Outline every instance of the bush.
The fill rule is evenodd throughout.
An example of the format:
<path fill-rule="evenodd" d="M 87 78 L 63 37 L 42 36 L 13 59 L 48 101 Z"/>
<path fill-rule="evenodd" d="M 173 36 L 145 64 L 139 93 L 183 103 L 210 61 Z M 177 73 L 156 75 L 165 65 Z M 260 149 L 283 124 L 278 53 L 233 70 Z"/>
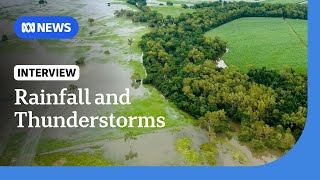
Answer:
<path fill-rule="evenodd" d="M 200 146 L 200 148 L 203 154 L 203 156 L 205 160 L 208 164 L 212 166 L 215 165 L 216 165 L 216 155 L 218 151 L 216 145 L 217 144 L 209 143 L 205 143 Z"/>
<path fill-rule="evenodd" d="M 68 87 L 68 91 L 72 93 L 76 91 L 78 88 L 76 85 L 72 84 L 71 83 Z"/>
<path fill-rule="evenodd" d="M 190 150 L 185 153 L 185 157 L 188 163 L 190 163 L 190 165 L 201 165 L 203 161 L 200 153 L 195 150 Z"/>
<path fill-rule="evenodd" d="M 109 50 L 106 50 L 104 53 L 104 54 L 109 55 L 111 54 Z"/>
<path fill-rule="evenodd" d="M 47 4 L 47 1 L 45 0 L 39 0 L 39 2 L 38 3 L 42 5 L 43 4 Z"/>
<path fill-rule="evenodd" d="M 250 143 L 250 148 L 251 148 L 255 151 L 260 152 L 258 151 L 262 151 L 266 149 L 266 146 L 263 144 L 265 143 L 259 140 L 253 139 Z"/>
<path fill-rule="evenodd" d="M 290 130 L 289 130 L 285 133 L 284 134 L 282 139 L 282 143 L 280 143 L 278 144 L 279 148 L 280 149 L 285 152 L 289 151 L 295 144 L 295 139 L 293 135 L 292 135 Z"/>
<path fill-rule="evenodd" d="M 89 18 L 88 21 L 90 24 L 94 23 L 96 21 L 92 18 Z"/>
<path fill-rule="evenodd" d="M 189 7 L 189 6 L 185 4 L 181 4 L 182 8 L 188 9 Z"/>
<path fill-rule="evenodd" d="M 254 137 L 254 133 L 252 129 L 246 126 L 242 126 L 240 132 L 239 136 L 239 140 L 243 142 L 250 142 Z"/>
<path fill-rule="evenodd" d="M 147 4 L 146 0 L 127 0 L 126 2 L 132 5 L 139 6 L 139 7 L 144 6 L 148 5 Z"/>
<path fill-rule="evenodd" d="M 173 2 L 169 1 L 167 2 L 167 6 L 173 6 L 174 5 Z"/>
<path fill-rule="evenodd" d="M 191 149 L 191 139 L 189 138 L 180 138 L 182 139 L 178 139 L 176 143 L 176 150 L 181 153 L 185 153 Z"/>
<path fill-rule="evenodd" d="M 1 40 L 2 41 L 4 42 L 8 40 L 8 36 L 6 35 L 2 35 Z"/>
<path fill-rule="evenodd" d="M 75 61 L 76 65 L 81 65 L 85 63 L 85 58 L 84 57 L 80 57 L 77 61 L 76 59 L 76 63 Z"/>
<path fill-rule="evenodd" d="M 228 131 L 229 129 L 228 119 L 224 110 L 218 110 L 220 111 L 211 112 L 207 112 L 204 116 L 199 119 L 199 122 L 201 127 L 210 131 L 210 130 L 216 133 L 223 133 Z"/>

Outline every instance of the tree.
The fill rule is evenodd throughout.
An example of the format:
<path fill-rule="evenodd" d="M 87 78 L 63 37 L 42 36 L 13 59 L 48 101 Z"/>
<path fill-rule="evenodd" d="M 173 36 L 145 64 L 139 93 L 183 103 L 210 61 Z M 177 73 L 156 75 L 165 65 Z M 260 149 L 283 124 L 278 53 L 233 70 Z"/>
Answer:
<path fill-rule="evenodd" d="M 185 4 L 181 4 L 181 7 L 185 9 L 189 9 L 189 6 Z"/>
<path fill-rule="evenodd" d="M 135 72 L 134 72 L 131 77 L 131 79 L 134 83 L 135 82 L 140 79 L 141 79 L 141 77 L 139 73 Z"/>
<path fill-rule="evenodd" d="M 197 49 L 195 48 L 194 48 L 189 52 L 188 57 L 189 61 L 194 63 L 198 63 L 203 62 L 205 57 L 204 58 L 204 54 Z"/>
<path fill-rule="evenodd" d="M 128 44 L 130 47 L 130 60 L 132 60 L 132 50 L 133 38 L 129 38 L 128 40 Z"/>
<path fill-rule="evenodd" d="M 168 5 L 166 6 L 173 6 L 174 5 L 173 2 L 169 1 L 168 0 L 166 4 Z"/>
<path fill-rule="evenodd" d="M 127 4 L 128 2 L 129 4 L 137 6 L 137 7 L 146 6 L 147 4 L 146 0 L 127 0 Z"/>
<path fill-rule="evenodd" d="M 88 21 L 91 25 L 92 24 L 96 21 L 92 18 L 89 18 Z"/>
<path fill-rule="evenodd" d="M 68 90 L 70 93 L 74 93 L 78 88 L 76 85 L 72 84 L 71 83 L 68 87 Z"/>
<path fill-rule="evenodd" d="M 76 63 L 75 61 L 76 65 L 83 65 L 85 62 L 85 58 L 84 57 L 80 57 L 77 61 L 76 59 Z"/>
<path fill-rule="evenodd" d="M 162 69 L 162 70 L 164 74 L 164 78 L 167 79 L 167 77 L 171 70 L 170 66 L 166 63 L 165 63 L 163 68 Z"/>
<path fill-rule="evenodd" d="M 45 0 L 39 0 L 39 2 L 38 2 L 40 5 L 47 4 L 47 1 Z"/>
<path fill-rule="evenodd" d="M 137 153 L 133 153 L 132 150 L 132 144 L 133 140 L 136 140 L 137 138 L 136 134 L 134 132 L 131 131 L 127 132 L 124 136 L 124 140 L 126 143 L 129 139 L 129 153 L 130 154 L 126 155 L 125 159 L 127 160 L 134 159 L 132 158 L 137 157 Z"/>
<path fill-rule="evenodd" d="M 2 34 L 1 41 L 6 42 L 4 41 L 8 41 L 8 36 L 4 34 L 3 36 Z"/>
<path fill-rule="evenodd" d="M 204 117 L 202 117 L 199 119 L 199 123 L 202 128 L 207 129 L 209 133 L 213 132 L 217 133 L 221 133 L 226 132 L 229 130 L 228 119 L 224 110 L 218 110 L 220 111 L 211 112 L 207 112 Z"/>
<path fill-rule="evenodd" d="M 295 139 L 292 134 L 290 130 L 288 129 L 283 135 L 281 143 L 278 144 L 280 149 L 285 152 L 289 151 L 295 144 L 296 143 Z"/>

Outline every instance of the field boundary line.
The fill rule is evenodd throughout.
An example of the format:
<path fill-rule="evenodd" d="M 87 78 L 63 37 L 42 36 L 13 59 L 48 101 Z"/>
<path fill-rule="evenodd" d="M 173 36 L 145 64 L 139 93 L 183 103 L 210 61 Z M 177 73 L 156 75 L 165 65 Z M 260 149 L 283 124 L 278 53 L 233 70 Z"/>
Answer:
<path fill-rule="evenodd" d="M 308 48 L 308 46 L 298 34 L 289 22 L 285 19 L 283 19 L 289 27 L 290 29 L 299 40 L 301 43 L 301 44 L 307 48 Z"/>

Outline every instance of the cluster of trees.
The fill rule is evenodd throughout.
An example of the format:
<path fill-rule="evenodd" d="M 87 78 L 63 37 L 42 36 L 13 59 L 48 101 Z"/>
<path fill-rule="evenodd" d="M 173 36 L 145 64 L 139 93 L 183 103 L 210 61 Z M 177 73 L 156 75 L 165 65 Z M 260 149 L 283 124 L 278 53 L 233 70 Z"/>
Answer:
<path fill-rule="evenodd" d="M 168 0 L 166 4 L 168 5 L 166 6 L 173 6 L 174 5 L 173 2 L 169 1 Z"/>
<path fill-rule="evenodd" d="M 263 150 L 267 148 L 278 149 L 284 152 L 290 149 L 301 135 L 306 118 L 307 96 L 307 78 L 290 70 L 280 72 L 263 69 L 253 69 L 245 74 L 233 68 L 227 69 L 220 69 L 216 67 L 216 61 L 226 52 L 227 44 L 218 37 L 210 38 L 203 36 L 206 31 L 241 17 L 275 17 L 307 19 L 307 6 L 296 4 L 272 4 L 237 2 L 224 3 L 222 7 L 220 2 L 195 4 L 196 12 L 183 14 L 176 18 L 170 16 L 164 17 L 159 13 L 151 10 L 145 6 L 141 7 L 139 12 L 123 10 L 115 12 L 116 16 L 125 16 L 139 22 L 147 22 L 150 27 L 156 27 L 149 33 L 143 36 L 139 44 L 144 53 L 144 62 L 148 75 L 144 82 L 153 84 L 169 99 L 182 109 L 199 119 L 199 125 L 212 133 L 224 133 L 230 130 L 228 121 L 232 120 L 241 123 L 239 139 L 250 144 L 255 150 Z"/>
<path fill-rule="evenodd" d="M 120 9 L 122 10 L 116 10 L 114 14 L 117 17 L 127 17 L 131 19 L 132 19 L 133 22 L 140 22 L 149 23 L 149 26 L 152 27 L 160 27 L 164 19 L 163 15 L 159 13 L 156 11 L 152 11 L 149 7 L 145 6 L 139 6 L 141 7 L 137 7 L 141 10 L 136 12 L 134 11 Z"/>
<path fill-rule="evenodd" d="M 146 0 L 127 0 L 126 2 L 132 5 L 134 5 L 138 7 L 144 6 L 148 5 L 147 4 Z"/>
<path fill-rule="evenodd" d="M 306 4 L 290 4 L 292 3 L 284 4 L 258 3 L 238 2 L 225 2 L 223 7 L 220 2 L 213 2 L 211 3 L 206 3 L 196 4 L 190 8 L 196 9 L 195 13 L 190 13 L 182 14 L 178 17 L 174 18 L 170 16 L 160 18 L 161 14 L 156 11 L 153 11 L 149 8 L 145 6 L 141 6 L 137 7 L 142 11 L 135 12 L 128 10 L 122 10 L 127 12 L 120 15 L 122 16 L 126 16 L 130 18 L 135 22 L 148 22 L 150 27 L 160 27 L 173 25 L 177 25 L 187 31 L 198 31 L 205 32 L 211 29 L 236 19 L 243 17 L 276 17 L 298 19 L 307 19 L 308 9 Z M 159 14 L 157 18 L 155 19 L 156 14 Z"/>
<path fill-rule="evenodd" d="M 292 18 L 297 19 L 307 19 L 307 5 L 295 4 L 290 3 L 286 4 L 282 4 L 278 3 L 276 4 L 266 3 L 262 3 L 256 2 L 258 3 L 237 2 L 231 3 L 233 2 L 224 2 L 223 6 L 222 7 L 220 2 L 203 2 L 205 3 L 196 4 L 191 8 L 196 9 L 202 9 L 215 7 L 213 8 L 218 9 L 225 9 L 226 11 L 239 9 L 243 10 L 244 9 L 248 10 L 242 12 L 244 16 L 251 16 L 253 15 L 259 17 L 259 16 L 276 17 Z"/>

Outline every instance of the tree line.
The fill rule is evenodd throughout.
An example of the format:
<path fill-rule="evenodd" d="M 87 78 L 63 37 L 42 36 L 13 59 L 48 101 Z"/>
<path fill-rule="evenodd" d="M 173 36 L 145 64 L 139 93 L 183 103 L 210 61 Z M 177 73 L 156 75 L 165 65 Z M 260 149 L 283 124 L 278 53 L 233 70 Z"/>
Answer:
<path fill-rule="evenodd" d="M 180 108 L 199 119 L 198 124 L 209 131 L 209 134 L 216 133 L 225 133 L 233 129 L 229 126 L 229 121 L 235 121 L 241 124 L 239 136 L 240 141 L 249 143 L 250 147 L 258 151 L 269 149 L 276 149 L 285 152 L 291 149 L 302 133 L 306 119 L 307 107 L 307 77 L 296 73 L 290 69 L 278 71 L 263 69 L 253 69 L 246 73 L 241 72 L 235 68 L 225 69 L 217 68 L 217 60 L 223 56 L 227 48 L 227 43 L 218 37 L 210 38 L 204 36 L 205 32 L 236 19 L 244 17 L 274 17 L 300 19 L 307 19 L 307 5 L 295 4 L 278 4 L 235 2 L 225 2 L 222 7 L 220 2 L 212 2 L 193 5 L 195 12 L 183 14 L 176 18 L 169 16 L 164 16 L 146 6 L 141 6 L 139 11 L 121 10 L 115 12 L 115 16 L 120 17 L 124 16 L 132 19 L 133 22 L 146 22 L 150 27 L 154 27 L 151 32 L 143 36 L 139 44 L 144 53 L 144 65 L 148 74 L 144 82 L 152 84 L 160 90 L 162 94 L 173 102 Z"/>
<path fill-rule="evenodd" d="M 148 5 L 147 4 L 146 0 L 127 0 L 126 2 L 132 5 L 134 5 L 138 7 L 144 6 Z"/>

